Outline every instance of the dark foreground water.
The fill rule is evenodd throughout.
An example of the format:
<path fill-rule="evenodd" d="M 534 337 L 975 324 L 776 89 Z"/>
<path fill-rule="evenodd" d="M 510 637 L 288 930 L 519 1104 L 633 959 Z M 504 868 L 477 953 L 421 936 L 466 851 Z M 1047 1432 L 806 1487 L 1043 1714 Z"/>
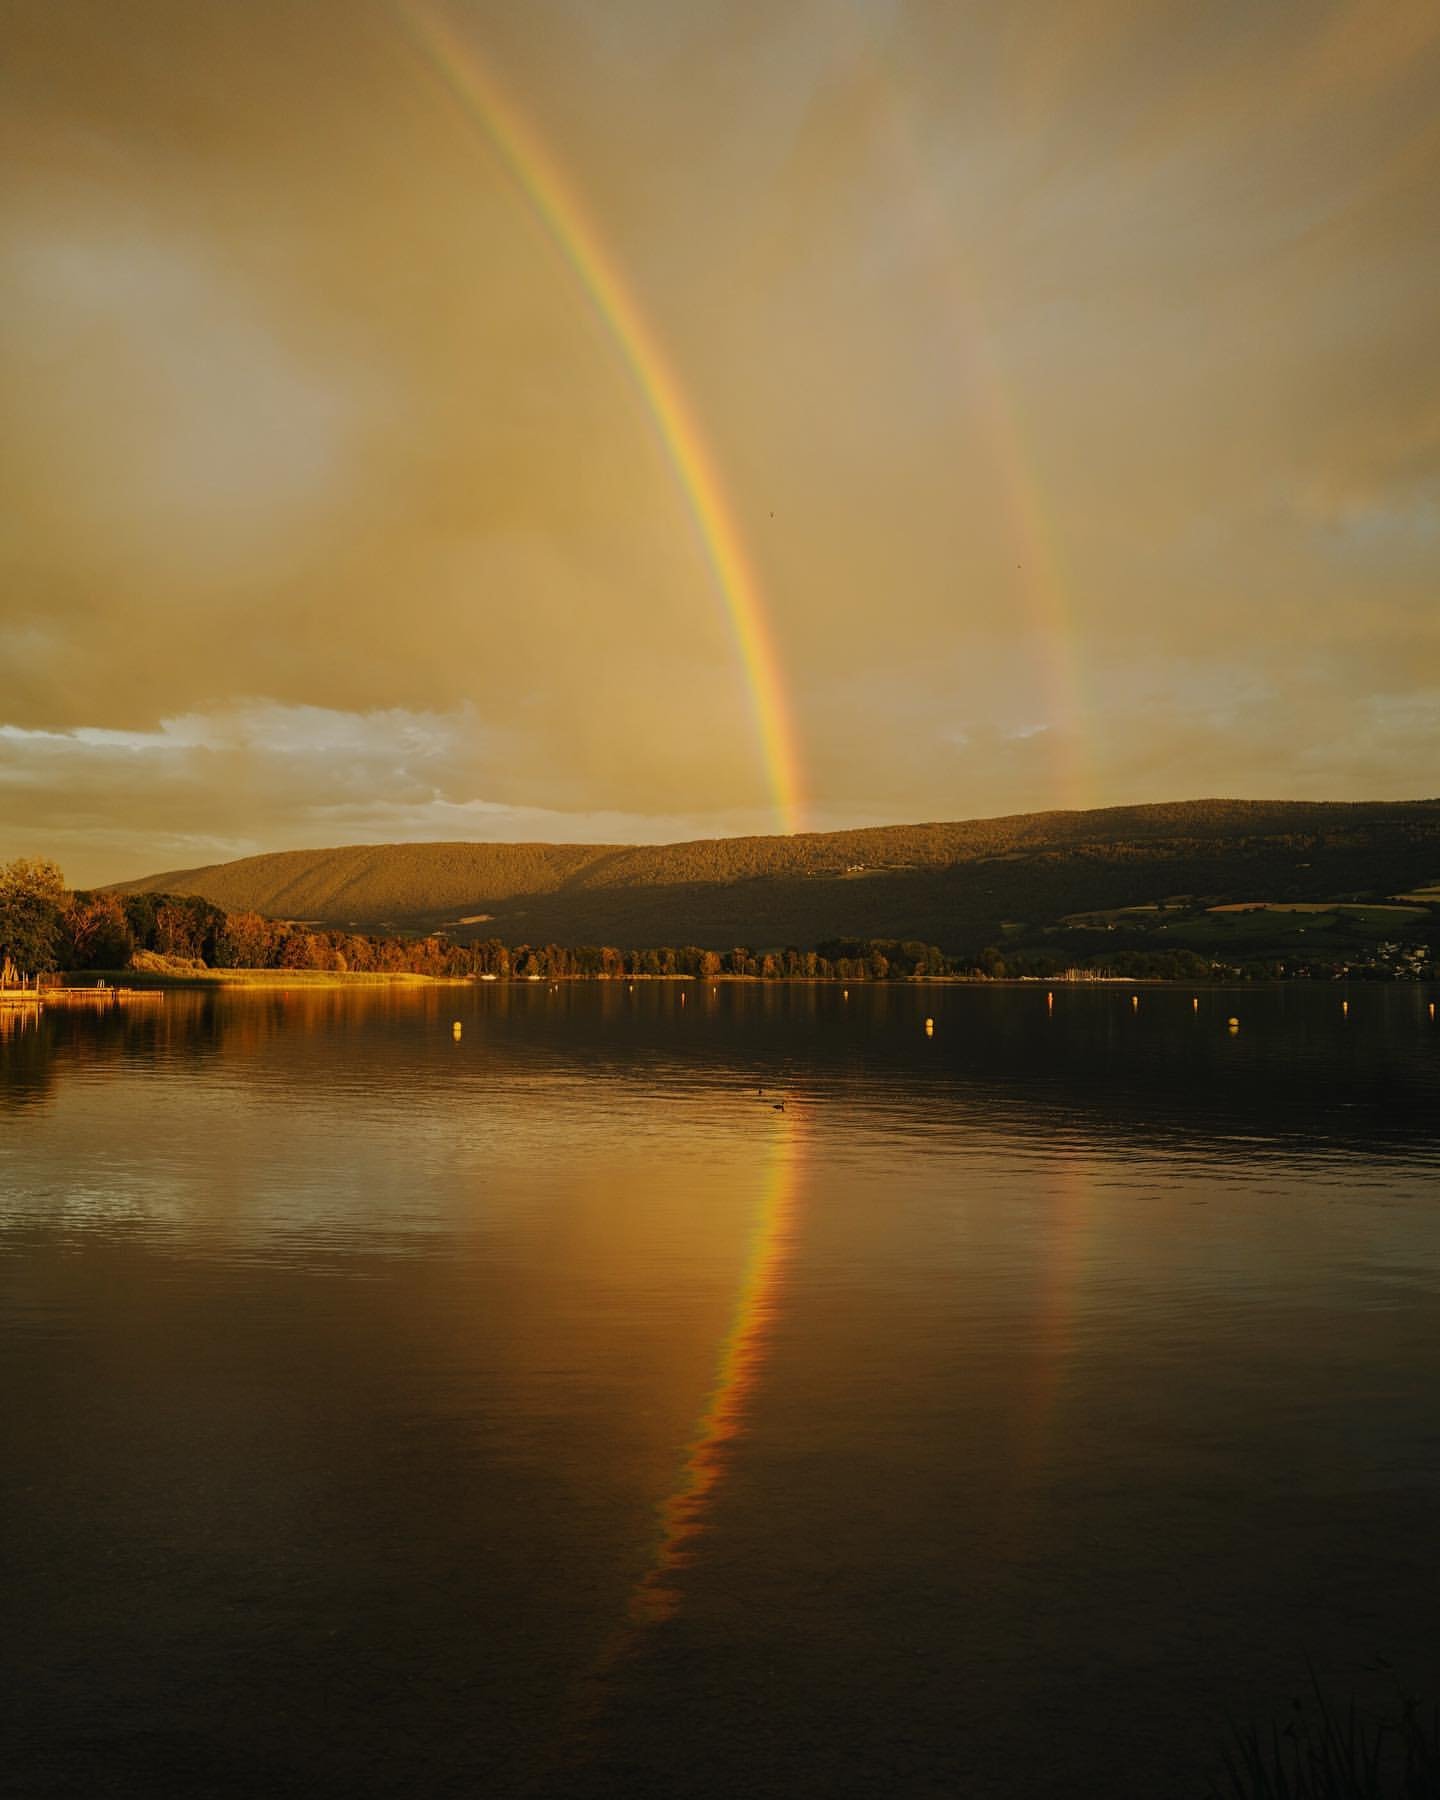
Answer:
<path fill-rule="evenodd" d="M 1421 1694 L 1440 1695 L 1440 1033 L 1417 987 L 1303 987 L 1191 993 L 1017 989 L 612 988 L 184 996 L 110 1019 L 53 1014 L 0 1040 L 1 1793 L 7 1796 L 1141 1796 L 1202 1794 L 1230 1718 L 1283 1716 L 1310 1663 L 1337 1695 L 1382 1693 L 1377 1655 Z"/>

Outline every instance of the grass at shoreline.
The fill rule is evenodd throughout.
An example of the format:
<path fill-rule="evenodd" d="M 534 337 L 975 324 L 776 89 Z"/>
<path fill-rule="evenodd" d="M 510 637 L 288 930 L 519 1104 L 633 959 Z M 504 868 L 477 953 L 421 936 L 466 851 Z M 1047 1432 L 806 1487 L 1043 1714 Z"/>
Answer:
<path fill-rule="evenodd" d="M 206 969 L 177 971 L 123 970 L 89 970 L 64 973 L 62 978 L 67 986 L 94 986 L 101 982 L 113 987 L 142 988 L 191 988 L 234 987 L 264 989 L 303 987 L 309 989 L 372 987 L 448 987 L 472 985 L 469 977 L 437 977 L 407 972 L 338 972 L 314 970 L 258 969 Z"/>
<path fill-rule="evenodd" d="M 1208 1800 L 1433 1800 L 1440 1791 L 1440 1707 L 1427 1707 L 1400 1691 L 1378 1712 L 1362 1711 L 1354 1696 L 1344 1706 L 1330 1699 L 1312 1674 L 1309 1695 L 1294 1700 L 1286 1724 L 1272 1723 L 1268 1731 L 1255 1724 L 1235 1728 L 1223 1756 L 1224 1776 L 1212 1785 Z"/>

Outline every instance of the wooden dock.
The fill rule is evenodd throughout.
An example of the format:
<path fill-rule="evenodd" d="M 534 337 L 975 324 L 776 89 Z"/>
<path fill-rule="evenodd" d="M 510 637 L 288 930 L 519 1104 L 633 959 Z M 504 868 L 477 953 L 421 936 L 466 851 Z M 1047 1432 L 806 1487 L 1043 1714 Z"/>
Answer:
<path fill-rule="evenodd" d="M 0 1008 L 38 1009 L 56 1007 L 94 1011 L 163 1000 L 163 990 L 104 986 L 74 987 L 28 985 L 0 987 Z"/>

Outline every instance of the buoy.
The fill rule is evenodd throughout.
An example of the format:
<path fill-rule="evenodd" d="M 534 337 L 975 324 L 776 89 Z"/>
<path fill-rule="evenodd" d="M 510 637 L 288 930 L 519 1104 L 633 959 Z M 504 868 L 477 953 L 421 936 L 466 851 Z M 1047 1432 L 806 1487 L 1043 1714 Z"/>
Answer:
<path fill-rule="evenodd" d="M 1237 1016 L 1230 1016 L 1227 1020 L 1227 1027 L 1232 1032 L 1238 1031 L 1240 1022 Z"/>
<path fill-rule="evenodd" d="M 683 991 L 680 996 L 680 1002 L 683 1006 L 687 1001 L 687 996 Z"/>
<path fill-rule="evenodd" d="M 1349 1005 L 1348 1000 L 1342 1000 L 1342 1016 L 1348 1016 Z"/>
<path fill-rule="evenodd" d="M 1132 1010 L 1138 1010 L 1139 1000 L 1138 995 L 1132 995 L 1131 1000 Z"/>
<path fill-rule="evenodd" d="M 458 1019 L 452 1022 L 452 1035 L 455 1040 L 460 1040 L 462 1036 L 463 1030 L 462 1022 Z"/>
<path fill-rule="evenodd" d="M 1430 1001 L 1428 1008 L 1429 1017 L 1434 1020 L 1436 1013 L 1436 1002 Z"/>
<path fill-rule="evenodd" d="M 1053 991 L 1047 991 L 1047 1009 L 1053 1010 L 1054 1002 L 1054 996 Z"/>
<path fill-rule="evenodd" d="M 1198 1013 L 1198 1005 L 1199 1007 L 1198 997 L 1192 997 L 1192 1010 Z"/>
<path fill-rule="evenodd" d="M 924 1025 L 924 1029 L 927 1036 L 934 1036 L 934 1022 L 933 1017 L 926 1017 Z"/>
<path fill-rule="evenodd" d="M 842 989 L 842 999 L 848 1000 L 849 996 L 849 992 L 848 988 Z"/>

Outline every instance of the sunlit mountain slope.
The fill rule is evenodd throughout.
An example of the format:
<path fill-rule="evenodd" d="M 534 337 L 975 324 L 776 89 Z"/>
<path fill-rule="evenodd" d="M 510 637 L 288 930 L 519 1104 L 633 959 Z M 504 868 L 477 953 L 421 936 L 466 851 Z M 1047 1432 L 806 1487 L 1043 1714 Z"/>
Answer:
<path fill-rule="evenodd" d="M 455 936 L 634 945 L 812 944 L 841 935 L 915 937 L 956 950 L 994 939 L 1005 927 L 1054 920 L 1088 909 L 1126 906 L 1184 895 L 1216 901 L 1389 895 L 1440 879 L 1440 802 L 1320 803 L 1201 801 L 777 837 L 720 839 L 656 846 L 454 843 L 374 845 L 269 854 L 117 884 L 119 891 L 196 892 L 227 908 L 363 928 L 445 929 Z"/>

